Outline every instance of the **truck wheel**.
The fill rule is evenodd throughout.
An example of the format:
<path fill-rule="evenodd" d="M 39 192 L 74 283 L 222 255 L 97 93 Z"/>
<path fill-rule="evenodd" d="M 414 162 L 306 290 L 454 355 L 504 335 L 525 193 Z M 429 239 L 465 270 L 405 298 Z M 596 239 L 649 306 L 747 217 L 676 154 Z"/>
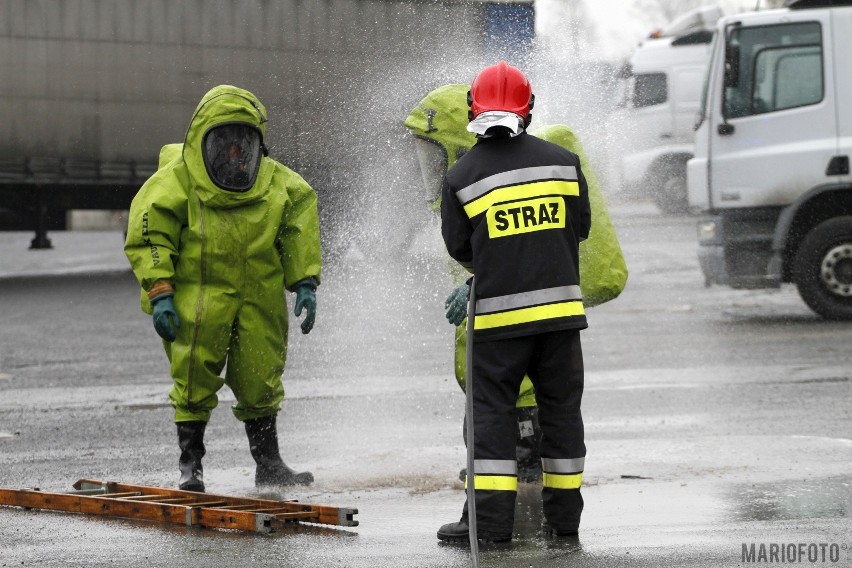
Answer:
<path fill-rule="evenodd" d="M 677 215 L 689 213 L 689 208 L 687 194 L 687 183 L 685 165 L 681 168 L 672 168 L 664 172 L 658 182 L 658 186 L 653 194 L 655 203 L 663 213 L 671 215 Z"/>
<path fill-rule="evenodd" d="M 813 311 L 826 319 L 843 320 L 852 319 L 852 216 L 844 216 L 828 220 L 818 225 L 805 236 L 796 254 L 793 269 L 793 279 L 802 298 Z"/>

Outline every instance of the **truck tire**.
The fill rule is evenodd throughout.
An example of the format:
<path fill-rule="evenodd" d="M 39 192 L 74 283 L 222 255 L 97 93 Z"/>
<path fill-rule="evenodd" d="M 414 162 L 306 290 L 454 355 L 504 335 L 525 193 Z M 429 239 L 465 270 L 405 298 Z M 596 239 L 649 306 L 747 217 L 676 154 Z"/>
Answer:
<path fill-rule="evenodd" d="M 653 201 L 663 213 L 669 215 L 681 215 L 689 212 L 687 190 L 686 163 L 676 163 L 668 166 L 658 176 L 653 193 Z"/>
<path fill-rule="evenodd" d="M 835 320 L 852 320 L 852 216 L 844 216 L 828 220 L 818 225 L 805 236 L 796 254 L 793 269 L 793 279 L 803 300 L 815 312 L 824 318 Z"/>

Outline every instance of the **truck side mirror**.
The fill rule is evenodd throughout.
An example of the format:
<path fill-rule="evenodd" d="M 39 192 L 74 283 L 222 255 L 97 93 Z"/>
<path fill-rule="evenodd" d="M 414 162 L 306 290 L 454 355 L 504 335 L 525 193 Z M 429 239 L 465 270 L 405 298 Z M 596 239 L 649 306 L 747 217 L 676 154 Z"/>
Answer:
<path fill-rule="evenodd" d="M 724 85 L 727 88 L 734 88 L 739 86 L 739 72 L 740 50 L 739 46 L 728 43 L 725 49 L 725 62 Z"/>

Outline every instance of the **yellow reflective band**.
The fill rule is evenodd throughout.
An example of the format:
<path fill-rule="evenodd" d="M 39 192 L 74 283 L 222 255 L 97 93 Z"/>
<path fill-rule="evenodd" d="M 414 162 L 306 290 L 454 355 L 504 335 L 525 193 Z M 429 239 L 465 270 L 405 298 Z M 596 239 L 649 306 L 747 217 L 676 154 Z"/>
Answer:
<path fill-rule="evenodd" d="M 476 315 L 474 321 L 474 329 L 478 330 L 532 322 L 561 317 L 579 316 L 584 314 L 583 301 L 571 301 L 556 304 L 552 304 L 514 310 L 499 313 Z"/>
<path fill-rule="evenodd" d="M 582 473 L 572 474 L 567 475 L 563 474 L 558 474 L 543 472 L 543 486 L 546 487 L 558 489 L 579 489 L 582 483 Z"/>
<path fill-rule="evenodd" d="M 551 180 L 505 187 L 494 190 L 466 204 L 464 209 L 470 219 L 486 211 L 495 204 L 509 201 L 540 197 L 550 195 L 579 196 L 579 185 L 577 181 Z"/>
<path fill-rule="evenodd" d="M 566 211 L 565 202 L 562 197 L 547 197 L 494 205 L 486 211 L 486 216 L 489 238 L 495 238 L 550 229 L 560 229 L 566 226 Z"/>
<path fill-rule="evenodd" d="M 486 476 L 474 475 L 474 490 L 481 490 L 517 491 L 518 483 L 516 476 L 496 476 L 492 475 Z M 465 480 L 465 490 L 467 487 L 467 477 Z"/>

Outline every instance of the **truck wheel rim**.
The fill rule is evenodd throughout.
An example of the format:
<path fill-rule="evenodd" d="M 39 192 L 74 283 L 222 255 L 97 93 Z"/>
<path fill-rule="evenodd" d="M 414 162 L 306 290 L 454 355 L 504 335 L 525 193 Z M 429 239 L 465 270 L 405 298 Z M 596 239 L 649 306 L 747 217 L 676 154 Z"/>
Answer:
<path fill-rule="evenodd" d="M 824 257 L 821 266 L 821 278 L 827 289 L 834 294 L 843 297 L 852 297 L 852 243 L 844 243 L 829 250 Z"/>

